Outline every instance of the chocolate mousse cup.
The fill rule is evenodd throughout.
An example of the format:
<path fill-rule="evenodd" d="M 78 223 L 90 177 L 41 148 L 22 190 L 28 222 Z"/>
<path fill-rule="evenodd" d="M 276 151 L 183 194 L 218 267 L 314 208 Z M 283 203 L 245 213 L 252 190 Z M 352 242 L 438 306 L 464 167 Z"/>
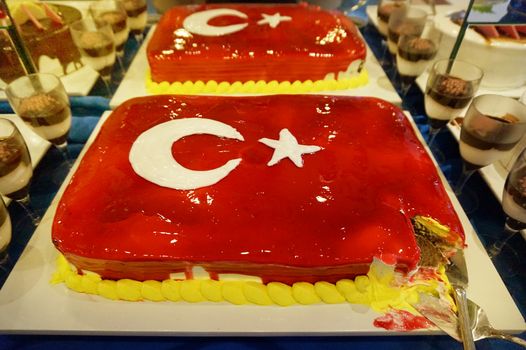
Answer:
<path fill-rule="evenodd" d="M 67 144 L 67 139 L 71 124 L 71 111 L 68 97 L 60 80 L 54 75 L 41 73 L 37 73 L 21 77 L 9 84 L 6 90 L 6 94 L 11 105 L 19 117 L 38 135 L 52 143 L 59 148 L 64 148 Z"/>
<path fill-rule="evenodd" d="M 438 45 L 432 39 L 411 35 L 404 35 L 398 40 L 397 63 L 397 69 L 403 85 L 411 85 L 417 77 L 423 73 L 432 59 L 436 56 Z"/>
<path fill-rule="evenodd" d="M 446 60 L 438 60 L 432 67 L 430 73 L 427 83 L 424 99 L 426 112 L 430 129 L 430 136 L 429 143 L 431 143 L 438 132 L 454 117 L 460 116 L 471 100 L 478 89 L 481 80 L 483 76 L 483 71 L 477 66 L 458 60 Z"/>

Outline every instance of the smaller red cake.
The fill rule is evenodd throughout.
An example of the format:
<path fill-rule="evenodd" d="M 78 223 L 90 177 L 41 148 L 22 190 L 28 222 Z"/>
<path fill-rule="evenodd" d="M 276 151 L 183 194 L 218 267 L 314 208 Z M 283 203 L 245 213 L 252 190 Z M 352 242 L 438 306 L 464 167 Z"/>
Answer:
<path fill-rule="evenodd" d="M 190 278 L 197 267 L 207 272 L 212 279 L 221 279 L 224 274 L 257 276 L 264 282 L 335 281 L 367 273 L 374 258 L 396 266 L 399 271 L 415 271 L 422 255 L 411 220 L 419 216 L 431 218 L 445 226 L 453 238 L 463 240 L 462 227 L 433 164 L 402 111 L 387 102 L 378 99 L 305 95 L 283 95 L 252 97 L 178 97 L 164 95 L 129 100 L 113 112 L 86 153 L 59 203 L 52 229 L 53 242 L 61 253 L 80 270 L 95 272 L 107 279 L 163 280 L 177 274 Z"/>
<path fill-rule="evenodd" d="M 280 5 L 248 4 L 216 4 L 218 5 L 177 6 L 170 9 L 162 16 L 147 48 L 147 54 L 153 82 L 216 81 L 220 82 L 275 81 L 299 81 L 347 78 L 356 74 L 361 70 L 366 56 L 366 47 L 353 23 L 343 14 L 325 11 L 316 6 L 284 4 Z"/>

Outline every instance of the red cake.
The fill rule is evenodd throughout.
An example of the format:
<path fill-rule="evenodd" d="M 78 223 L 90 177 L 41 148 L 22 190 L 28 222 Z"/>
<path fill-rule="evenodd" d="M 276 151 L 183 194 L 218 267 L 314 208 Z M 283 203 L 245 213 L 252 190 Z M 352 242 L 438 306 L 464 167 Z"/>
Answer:
<path fill-rule="evenodd" d="M 215 81 L 219 82 L 276 81 L 315 81 L 330 78 L 347 77 L 360 71 L 366 56 L 366 48 L 353 23 L 345 15 L 334 12 L 328 12 L 315 6 L 284 4 L 280 5 L 248 4 L 219 4 L 215 5 L 185 6 L 174 6 L 162 16 L 147 48 L 147 55 L 151 72 L 151 78 L 155 82 Z"/>
<path fill-rule="evenodd" d="M 53 242 L 67 260 L 81 270 L 94 272 L 107 279 L 162 280 L 182 271 L 188 279 L 196 267 L 204 268 L 214 280 L 231 273 L 261 277 L 263 282 L 334 281 L 367 273 L 373 258 L 378 258 L 403 272 L 415 271 L 421 255 L 411 220 L 418 216 L 430 217 L 450 229 L 454 239 L 463 237 L 462 227 L 433 164 L 403 113 L 396 107 L 384 101 L 372 98 L 303 95 L 285 95 L 250 97 L 196 97 L 163 95 L 132 99 L 117 108 L 105 122 L 98 136 L 87 151 L 59 203 L 52 229 Z"/>

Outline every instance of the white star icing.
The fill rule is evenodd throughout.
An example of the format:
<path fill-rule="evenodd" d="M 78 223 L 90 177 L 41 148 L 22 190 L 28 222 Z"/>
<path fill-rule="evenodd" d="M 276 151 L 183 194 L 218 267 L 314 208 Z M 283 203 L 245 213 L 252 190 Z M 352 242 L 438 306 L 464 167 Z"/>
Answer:
<path fill-rule="evenodd" d="M 303 167 L 303 163 L 302 154 L 312 154 L 322 149 L 321 147 L 312 145 L 302 145 L 298 144 L 297 139 L 292 135 L 288 129 L 284 128 L 279 132 L 279 140 L 274 140 L 266 138 L 263 138 L 258 141 L 270 147 L 275 149 L 275 150 L 271 159 L 267 164 L 268 166 L 272 166 L 278 163 L 281 159 L 288 158 L 298 167 Z"/>
<path fill-rule="evenodd" d="M 291 17 L 287 16 L 281 16 L 280 13 L 276 13 L 272 15 L 264 14 L 263 12 L 262 17 L 264 18 L 260 20 L 256 23 L 259 25 L 263 25 L 268 24 L 271 28 L 275 28 L 282 22 L 287 21 L 291 21 L 292 19 Z"/>

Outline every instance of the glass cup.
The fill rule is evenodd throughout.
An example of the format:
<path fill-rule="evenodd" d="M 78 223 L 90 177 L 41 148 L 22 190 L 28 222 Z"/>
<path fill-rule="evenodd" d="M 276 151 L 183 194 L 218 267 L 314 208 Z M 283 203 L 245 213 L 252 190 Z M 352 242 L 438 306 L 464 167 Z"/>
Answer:
<path fill-rule="evenodd" d="M 463 173 L 455 189 L 456 194 L 460 194 L 464 186 L 470 177 L 476 170 L 498 161 L 508 155 L 526 132 L 526 106 L 513 98 L 498 95 L 486 94 L 475 98 L 468 109 L 462 123 L 459 147 L 463 163 Z"/>
<path fill-rule="evenodd" d="M 420 36 L 424 30 L 428 14 L 424 9 L 414 6 L 404 5 L 392 12 L 389 18 L 387 41 L 389 52 L 394 55 L 396 55 L 398 42 L 401 35 L 413 35 Z"/>
<path fill-rule="evenodd" d="M 137 42 L 141 43 L 144 38 L 144 29 L 146 28 L 148 15 L 147 12 L 147 5 L 146 0 L 123 0 L 123 5 L 126 11 L 128 18 L 128 22 L 130 30 L 130 34 L 134 36 Z"/>
<path fill-rule="evenodd" d="M 0 196 L 0 265 L 4 264 L 8 259 L 8 248 L 11 241 L 12 235 L 12 228 L 10 216 L 4 201 L 3 200 L 2 196 Z"/>
<path fill-rule="evenodd" d="M 99 73 L 105 85 L 109 96 L 112 95 L 110 86 L 111 80 L 111 75 L 116 57 L 116 53 L 114 35 L 110 25 L 106 23 L 97 22 L 91 18 L 86 18 L 75 22 L 70 25 L 70 30 L 75 44 L 78 48 L 81 54 L 83 63 L 89 65 Z"/>
<path fill-rule="evenodd" d="M 71 125 L 71 111 L 68 96 L 59 78 L 52 74 L 37 73 L 21 77 L 10 83 L 6 89 L 6 94 L 10 104 L 15 112 L 24 122 L 30 126 L 35 133 L 54 144 L 60 150 L 66 152 L 67 139 Z"/>
<path fill-rule="evenodd" d="M 395 10 L 399 8 L 408 4 L 410 2 L 407 0 L 379 0 L 377 8 L 378 30 L 382 36 L 387 37 L 388 33 L 388 24 L 390 16 Z"/>
<path fill-rule="evenodd" d="M 7 119 L 0 118 L 0 193 L 4 196 L 17 202 L 25 211 L 35 226 L 38 225 L 40 219 L 29 208 L 30 199 L 29 190 L 31 181 L 33 174 L 33 170 L 30 155 L 25 141 L 19 130 L 13 122 Z M 0 232 L 0 243 L 2 242 L 2 232 Z"/>
<path fill-rule="evenodd" d="M 441 33 L 429 22 L 421 36 L 404 34 L 400 36 L 397 47 L 396 64 L 401 86 L 402 94 L 405 96 L 417 77 L 423 73 L 436 56 L 439 46 L 441 38 Z"/>
<path fill-rule="evenodd" d="M 460 115 L 472 99 L 478 88 L 483 75 L 483 70 L 472 64 L 457 60 L 444 59 L 435 62 L 431 68 L 426 87 L 424 102 L 430 128 L 429 135 L 428 144 L 432 145 L 436 136 L 443 127 L 452 119 Z"/>
<path fill-rule="evenodd" d="M 129 35 L 130 29 L 127 12 L 122 2 L 117 0 L 103 0 L 99 1 L 94 1 L 89 8 L 89 12 L 94 20 L 99 23 L 107 23 L 111 26 L 114 36 L 115 48 L 117 57 L 122 73 L 124 73 L 124 66 L 122 61 L 124 56 L 124 47 Z"/>

